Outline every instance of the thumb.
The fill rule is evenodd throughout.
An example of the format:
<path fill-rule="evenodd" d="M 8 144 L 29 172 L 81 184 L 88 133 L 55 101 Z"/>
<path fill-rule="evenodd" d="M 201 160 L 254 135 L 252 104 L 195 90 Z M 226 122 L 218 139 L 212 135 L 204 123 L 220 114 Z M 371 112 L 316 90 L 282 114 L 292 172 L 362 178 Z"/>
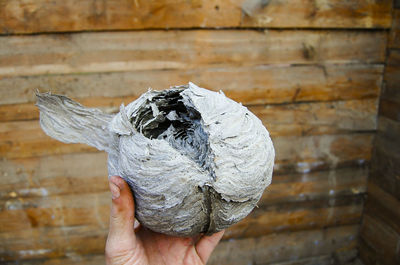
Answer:
<path fill-rule="evenodd" d="M 136 246 L 136 238 L 134 230 L 134 224 L 135 220 L 134 215 L 134 202 L 132 194 L 128 185 L 121 177 L 115 176 L 109 177 L 109 185 L 112 196 L 112 201 L 110 215 L 110 221 L 109 232 L 106 245 L 106 255 L 112 256 Z"/>

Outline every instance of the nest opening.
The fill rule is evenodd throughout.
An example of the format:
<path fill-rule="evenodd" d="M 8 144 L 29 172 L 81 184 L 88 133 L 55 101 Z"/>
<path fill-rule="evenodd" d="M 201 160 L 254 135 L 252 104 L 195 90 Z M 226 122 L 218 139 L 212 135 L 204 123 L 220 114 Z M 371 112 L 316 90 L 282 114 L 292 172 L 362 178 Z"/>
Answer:
<path fill-rule="evenodd" d="M 184 90 L 168 90 L 160 92 L 151 98 L 147 99 L 146 103 L 142 105 L 137 114 L 131 121 L 137 131 L 150 139 L 166 140 L 170 145 L 181 153 L 197 163 L 200 167 L 209 172 L 211 176 L 215 179 L 215 174 L 212 168 L 213 157 L 209 146 L 208 135 L 205 131 L 201 119 L 201 114 L 195 109 L 193 105 L 182 97 L 181 92 Z"/>

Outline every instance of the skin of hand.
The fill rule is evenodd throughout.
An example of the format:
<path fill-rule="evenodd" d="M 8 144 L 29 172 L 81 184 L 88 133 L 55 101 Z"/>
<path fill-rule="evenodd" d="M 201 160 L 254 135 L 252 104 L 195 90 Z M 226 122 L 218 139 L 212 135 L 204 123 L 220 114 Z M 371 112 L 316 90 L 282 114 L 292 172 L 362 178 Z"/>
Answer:
<path fill-rule="evenodd" d="M 170 236 L 154 232 L 140 225 L 134 217 L 134 200 L 130 189 L 127 183 L 121 177 L 113 176 L 109 180 L 109 184 L 112 196 L 112 203 L 111 207 L 109 232 L 105 248 L 106 264 L 111 265 L 118 265 L 127 264 L 132 265 L 163 264 L 167 265 L 172 264 L 176 265 L 185 264 L 206 264 L 211 253 L 219 242 L 223 235 L 224 231 L 219 232 L 209 236 L 200 236 L 196 238 L 187 238 Z"/>

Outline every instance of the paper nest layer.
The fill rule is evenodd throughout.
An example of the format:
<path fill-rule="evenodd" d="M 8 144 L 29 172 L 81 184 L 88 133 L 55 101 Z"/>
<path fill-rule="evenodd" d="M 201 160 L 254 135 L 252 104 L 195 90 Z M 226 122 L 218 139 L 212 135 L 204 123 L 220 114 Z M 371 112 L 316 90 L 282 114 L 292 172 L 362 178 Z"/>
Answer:
<path fill-rule="evenodd" d="M 224 229 L 246 217 L 253 209 L 271 180 L 275 155 L 273 145 L 268 132 L 259 119 L 246 108 L 222 94 L 210 91 L 189 83 L 188 85 L 175 87 L 162 91 L 149 91 L 125 107 L 121 105 L 120 112 L 115 115 L 106 114 L 97 109 L 87 108 L 64 96 L 41 93 L 37 94 L 41 126 L 48 135 L 63 142 L 70 143 L 84 143 L 107 152 L 109 176 L 116 175 L 123 177 L 129 184 L 134 194 L 136 206 L 136 218 L 145 226 L 154 231 L 171 235 L 190 236 L 202 233 L 210 234 Z"/>

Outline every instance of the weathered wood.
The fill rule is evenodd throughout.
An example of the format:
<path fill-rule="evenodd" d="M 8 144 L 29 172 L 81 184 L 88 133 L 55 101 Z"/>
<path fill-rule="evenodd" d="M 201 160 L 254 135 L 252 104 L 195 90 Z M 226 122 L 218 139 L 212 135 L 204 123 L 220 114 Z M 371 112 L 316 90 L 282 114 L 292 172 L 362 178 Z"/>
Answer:
<path fill-rule="evenodd" d="M 100 228 L 107 228 L 109 217 L 110 193 L 107 191 L 102 193 L 76 194 L 57 196 L 47 196 L 32 198 L 16 198 L 0 201 L 0 233 L 21 230 L 29 230 L 36 227 L 59 227 L 80 226 L 84 225 L 93 226 L 97 226 Z"/>
<path fill-rule="evenodd" d="M 377 259 L 377 255 L 375 250 L 364 240 L 360 236 L 358 245 L 359 255 L 364 265 L 375 265 L 379 264 L 376 259 Z"/>
<path fill-rule="evenodd" d="M 217 71 L 211 70 L 182 72 L 174 71 L 155 71 L 124 73 L 78 75 L 69 75 L 8 78 L 0 79 L 0 91 L 8 96 L 0 98 L 0 102 L 7 105 L 0 105 L 0 121 L 27 120 L 38 118 L 38 110 L 33 103 L 24 103 L 22 102 L 35 101 L 33 88 L 41 88 L 41 91 L 49 91 L 60 94 L 65 94 L 77 100 L 84 105 L 92 107 L 99 107 L 108 112 L 112 112 L 118 110 L 121 103 L 129 103 L 147 90 L 149 85 L 159 89 L 167 88 L 172 84 L 182 84 L 192 81 L 201 86 L 214 90 L 222 89 L 227 96 L 244 104 L 285 103 L 308 101 L 328 101 L 361 99 L 378 97 L 383 69 L 381 65 L 336 65 L 323 68 L 316 66 L 307 66 L 264 68 L 253 67 L 221 69 Z M 369 103 L 371 111 L 375 111 L 376 107 Z M 352 103 L 338 103 L 338 105 L 349 105 Z M 9 104 L 11 103 L 22 103 L 24 104 Z M 105 95 L 100 97 L 93 95 Z"/>
<path fill-rule="evenodd" d="M 398 247 L 400 243 L 400 234 L 394 230 L 390 228 L 387 224 L 378 218 L 374 215 L 364 214 L 360 232 L 361 238 L 369 244 L 376 252 L 376 258 L 378 263 L 387 264 L 399 264 L 400 260 L 400 251 Z"/>
<path fill-rule="evenodd" d="M 260 208 L 254 209 L 252 213 L 240 222 L 227 229 L 224 235 L 224 238 L 258 237 L 259 236 L 282 231 L 296 231 L 300 230 L 322 228 L 341 225 L 358 224 L 360 221 L 363 207 L 363 203 L 360 197 L 353 196 L 348 198 L 344 197 L 337 198 L 333 197 L 325 201 L 316 201 L 279 204 L 265 207 L 260 203 Z"/>
<path fill-rule="evenodd" d="M 391 29 L 389 35 L 388 48 L 400 48 L 400 9 L 395 9 L 393 12 L 393 17 Z"/>
<path fill-rule="evenodd" d="M 293 261 L 288 261 L 269 263 L 267 264 L 271 265 L 331 265 L 339 260 L 343 265 L 364 265 L 359 259 L 354 260 L 357 255 L 357 250 L 350 250 L 348 251 L 339 251 L 333 254 L 323 255 L 292 260 Z M 105 256 L 97 254 L 98 255 L 75 255 L 71 257 L 60 258 L 44 259 L 40 259 L 24 260 L 22 263 L 13 261 L 4 262 L 1 264 L 8 265 L 14 265 L 18 264 L 31 265 L 74 265 L 78 263 L 81 265 L 98 265 L 105 264 Z M 219 264 L 224 264 L 224 260 L 218 260 Z M 264 263 L 258 263 L 261 264 L 266 264 Z"/>
<path fill-rule="evenodd" d="M 339 196 L 359 195 L 366 193 L 366 183 L 368 171 L 364 168 L 357 168 L 351 167 L 339 169 L 298 174 L 282 175 L 275 174 L 271 185 L 267 188 L 259 202 L 260 205 L 271 205 L 286 202 L 304 201 L 334 197 Z"/>
<path fill-rule="evenodd" d="M 383 221 L 398 233 L 400 234 L 400 201 L 393 196 L 388 193 L 375 184 L 369 181 L 368 186 L 368 198 L 365 207 L 365 213 L 372 216 L 376 216 Z"/>
<path fill-rule="evenodd" d="M 385 99 L 381 99 L 380 101 L 379 108 L 379 113 L 380 117 L 385 117 L 391 119 L 395 121 L 400 122 L 400 102 L 393 101 Z"/>
<path fill-rule="evenodd" d="M 362 165 L 370 160 L 373 136 L 372 134 L 367 133 L 363 134 L 339 135 L 329 135 L 305 137 L 277 137 L 273 139 L 276 152 L 275 167 L 274 166 L 275 173 L 289 171 L 302 172 L 306 173 L 313 170 L 328 168 L 335 168 L 339 166 L 359 164 Z"/>
<path fill-rule="evenodd" d="M 149 31 L 67 34 L 1 37 L 0 46 L 0 77 L 15 76 L 25 76 L 47 74 L 57 74 L 118 72 L 150 70 L 177 69 L 181 70 L 198 69 L 213 67 L 277 64 L 283 66 L 289 64 L 361 63 L 384 63 L 386 34 L 380 31 L 311 31 L 305 30 L 287 31 L 271 30 L 262 32 L 245 30 L 191 30 L 189 31 Z"/>
<path fill-rule="evenodd" d="M 355 100 L 323 103 L 323 102 L 296 104 L 261 106 L 250 106 L 249 109 L 260 118 L 269 131 L 272 137 L 283 136 L 303 136 L 327 134 L 341 134 L 349 132 L 371 131 L 376 129 L 376 114 L 377 104 L 376 99 L 366 99 L 364 100 Z M 53 149 L 63 148 L 63 144 L 52 139 L 45 135 L 40 126 L 39 121 L 34 120 L 32 121 L 26 121 L 6 122 L 0 123 L 0 151 L 5 157 L 13 152 L 30 152 L 42 150 L 45 154 Z M 110 102 L 111 104 L 104 103 L 101 108 L 108 112 L 111 110 L 119 110 L 108 107 L 114 102 Z M 94 101 L 100 105 L 103 101 Z M 87 151 L 92 149 L 84 149 Z"/>
<path fill-rule="evenodd" d="M 90 255 L 80 255 L 74 254 L 68 257 L 57 258 L 50 258 L 38 259 L 34 259 L 19 261 L 3 261 L 2 264 L 5 265 L 21 265 L 19 264 L 28 265 L 77 265 L 75 264 L 84 265 L 105 265 L 105 256 L 100 254 Z M 328 262 L 327 265 L 331 265 Z M 0 260 L 1 262 L 1 257 Z M 321 264 L 324 265 L 326 264 Z"/>
<path fill-rule="evenodd" d="M 360 134 L 362 135 L 348 136 L 343 135 L 335 136 L 303 137 L 296 139 L 296 137 L 289 137 L 278 138 L 281 142 L 276 146 L 284 148 L 278 155 L 277 158 L 283 157 L 277 160 L 274 169 L 275 174 L 281 174 L 291 172 L 299 172 L 306 173 L 311 171 L 349 165 L 363 165 L 369 161 L 372 143 L 372 135 L 368 134 Z M 15 161 L 19 161 L 16 168 L 11 167 L 11 171 L 18 175 L 18 177 L 26 177 L 31 183 L 30 175 L 38 169 L 46 164 L 47 157 L 38 158 L 34 159 L 22 159 L 12 160 L 11 164 L 15 163 Z M 67 165 L 75 164 L 74 166 L 86 160 L 79 160 L 80 154 L 74 154 L 70 157 L 74 157 L 76 162 L 69 163 L 64 159 L 70 159 L 68 155 L 48 157 L 59 168 L 61 162 Z M 105 155 L 103 159 L 93 161 L 92 162 L 105 171 L 101 174 L 106 175 L 106 164 Z M 333 152 L 328 151 L 329 145 L 333 147 Z M 97 153 L 93 153 L 92 159 L 98 157 Z M 321 149 L 315 149 L 315 145 L 321 145 Z M 57 173 L 57 168 L 51 168 Z M 331 154 L 327 158 L 327 153 Z M 8 173 L 3 175 L 7 177 Z M 286 158 L 282 156 L 286 154 Z"/>
<path fill-rule="evenodd" d="M 28 231 L 39 227 L 60 227 L 81 226 L 85 225 L 106 228 L 108 224 L 109 215 L 110 195 L 108 191 L 99 193 L 77 194 L 23 198 L 19 197 L 0 201 L 0 233 L 22 230 Z M 362 201 L 359 196 L 339 197 L 333 195 L 318 201 L 302 201 L 290 203 L 283 201 L 279 204 L 266 206 L 260 203 L 260 208 L 253 211 L 251 215 L 241 222 L 227 230 L 225 238 L 251 237 L 283 231 L 293 231 L 359 223 L 362 210 Z"/>
<path fill-rule="evenodd" d="M 326 157 L 329 154 L 326 161 L 334 166 L 336 159 L 341 160 L 339 157 L 352 157 L 352 159 L 361 159 L 368 160 L 371 146 L 372 134 L 355 134 L 347 135 L 321 135 L 300 137 L 290 136 L 278 136 L 273 138 L 274 145 L 277 150 L 277 161 L 291 161 L 318 162 L 320 158 Z M 95 149 L 82 144 L 65 144 L 50 138 L 44 134 L 39 127 L 38 122 L 25 122 L 11 123 L 9 128 L 13 128 L 17 127 L 19 130 L 0 129 L 2 131 L 0 139 L 0 156 L 8 159 L 71 153 L 80 152 L 94 152 Z M 7 122 L 0 125 L 7 127 Z M 19 126 L 26 123 L 26 126 Z M 354 151 L 350 148 L 356 148 Z"/>
<path fill-rule="evenodd" d="M 0 257 L 4 260 L 20 260 L 38 258 L 48 258 L 61 257 L 72 254 L 73 255 L 104 254 L 104 250 L 108 228 L 103 229 L 98 226 L 74 226 L 70 227 L 53 227 L 39 228 L 28 230 L 22 230 L 0 233 Z"/>
<path fill-rule="evenodd" d="M 241 239 L 221 242 L 217 247 L 213 253 L 208 264 L 220 264 L 221 259 L 227 264 L 268 264 L 274 262 L 304 258 L 317 255 L 332 254 L 336 251 L 342 251 L 354 249 L 356 246 L 356 237 L 358 226 L 341 226 L 343 227 L 332 228 L 321 230 L 313 230 L 290 233 L 285 233 L 273 234 L 257 238 Z"/>
<path fill-rule="evenodd" d="M 358 226 L 342 226 L 324 229 L 293 232 L 276 233 L 261 237 L 222 241 L 214 252 L 209 264 L 221 264 L 217 261 L 222 261 L 226 264 L 246 264 L 252 261 L 253 256 L 257 264 L 263 261 L 275 262 L 293 259 L 297 254 L 297 258 L 303 258 L 321 255 L 330 255 L 336 252 L 350 251 L 355 249 L 356 245 L 356 237 Z M 107 229 L 101 229 L 97 227 L 78 226 L 74 227 L 67 227 L 62 230 L 58 228 L 37 229 L 28 233 L 21 231 L 13 231 L 13 233 L 4 233 L 0 234 L 0 255 L 3 260 L 20 260 L 51 257 L 63 257 L 69 253 L 73 253 L 77 256 L 92 254 L 103 254 Z M 232 253 L 230 249 L 236 249 Z M 235 258 L 239 258 L 234 263 Z"/>
<path fill-rule="evenodd" d="M 53 196 L 67 194 L 82 194 L 103 192 L 108 190 L 106 160 L 106 155 L 102 153 L 83 153 L 75 154 L 0 161 L 0 198 L 5 199 Z M 279 175 L 277 170 L 272 183 L 268 188 L 261 199 L 261 203 L 265 205 L 288 201 L 303 201 L 313 199 L 320 199 L 332 196 L 341 196 L 361 194 L 365 192 L 366 186 L 367 170 L 363 168 L 347 168 L 301 174 Z"/>
<path fill-rule="evenodd" d="M 388 139 L 388 140 L 378 134 L 375 140 L 374 149 L 373 159 L 371 165 L 371 170 L 370 179 L 373 183 L 377 185 L 387 192 L 395 197 L 400 201 L 400 182 L 398 177 L 400 170 L 400 146 L 399 146 Z"/>
<path fill-rule="evenodd" d="M 124 0 L 96 2 L 91 0 L 77 1 L 55 1 L 43 0 L 27 3 L 20 0 L 10 0 L 0 5 L 0 22 L 1 33 L 21 33 L 96 30 L 109 30 L 159 28 L 188 28 L 199 27 L 203 28 L 218 27 L 253 27 L 286 28 L 290 27 L 325 28 L 385 28 L 391 25 L 390 11 L 392 6 L 392 0 L 374 1 L 340 1 L 336 0 L 322 1 L 308 1 L 304 0 L 288 1 L 273 0 L 269 1 L 223 0 L 215 2 L 203 1 L 133 1 Z"/>
<path fill-rule="evenodd" d="M 366 99 L 364 100 L 356 100 L 329 102 L 304 103 L 298 104 L 270 105 L 263 106 L 261 105 L 248 107 L 254 114 L 260 118 L 269 131 L 272 137 L 279 136 L 283 136 L 296 135 L 300 136 L 326 134 L 332 134 L 361 131 L 371 131 L 376 129 L 377 99 Z"/>
<path fill-rule="evenodd" d="M 394 101 L 400 104 L 400 50 L 394 50 L 392 49 L 388 51 L 387 65 L 385 69 L 384 78 L 385 85 L 382 91 L 382 98 L 386 100 Z"/>

